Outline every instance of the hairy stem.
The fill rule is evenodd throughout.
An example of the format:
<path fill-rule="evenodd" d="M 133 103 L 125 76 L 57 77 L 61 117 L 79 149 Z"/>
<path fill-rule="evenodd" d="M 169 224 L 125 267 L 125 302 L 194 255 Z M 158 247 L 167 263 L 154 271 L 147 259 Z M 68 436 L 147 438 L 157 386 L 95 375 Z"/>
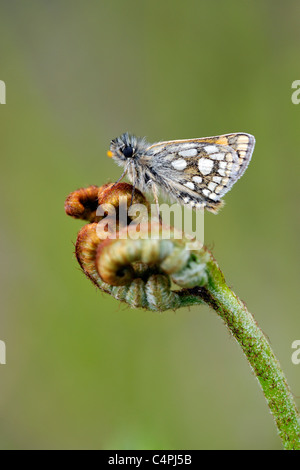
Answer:
<path fill-rule="evenodd" d="M 194 289 L 194 294 L 198 296 L 214 309 L 221 317 L 228 327 L 234 337 L 241 347 L 255 375 L 259 382 L 277 426 L 279 434 L 286 450 L 300 450 L 300 425 L 299 414 L 292 395 L 281 367 L 273 352 L 269 343 L 253 317 L 244 304 L 229 288 L 226 284 L 223 276 L 213 259 L 207 264 L 208 282 L 205 287 Z"/>

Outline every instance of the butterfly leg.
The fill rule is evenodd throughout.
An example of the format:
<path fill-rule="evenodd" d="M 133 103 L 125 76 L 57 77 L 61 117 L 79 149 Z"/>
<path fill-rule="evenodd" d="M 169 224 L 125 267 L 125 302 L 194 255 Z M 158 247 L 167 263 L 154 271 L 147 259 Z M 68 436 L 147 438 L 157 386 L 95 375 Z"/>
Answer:
<path fill-rule="evenodd" d="M 158 193 L 157 186 L 151 180 L 151 187 L 155 202 L 156 206 L 157 212 L 158 221 L 160 221 L 160 213 L 158 197 Z"/>
<path fill-rule="evenodd" d="M 135 183 L 132 188 L 132 191 L 130 204 L 129 208 L 130 207 L 132 206 L 135 192 L 135 187 L 136 189 Z"/>
<path fill-rule="evenodd" d="M 112 187 L 113 187 L 117 184 L 123 179 L 127 172 L 127 168 L 126 167 L 122 174 L 120 178 L 114 183 Z"/>

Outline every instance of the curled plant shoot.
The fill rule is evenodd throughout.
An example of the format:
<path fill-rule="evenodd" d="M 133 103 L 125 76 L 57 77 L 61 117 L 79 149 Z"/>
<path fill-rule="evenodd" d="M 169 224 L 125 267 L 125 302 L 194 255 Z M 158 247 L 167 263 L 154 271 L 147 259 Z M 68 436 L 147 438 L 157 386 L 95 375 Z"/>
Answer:
<path fill-rule="evenodd" d="M 117 217 L 114 236 L 108 235 L 99 230 L 99 224 L 110 211 L 99 213 L 98 207 L 113 207 L 117 214 L 121 214 L 120 200 L 129 209 L 132 203 L 143 205 L 150 215 L 150 205 L 141 192 L 137 190 L 132 194 L 132 186 L 126 183 L 106 184 L 101 187 L 93 186 L 75 191 L 68 196 L 65 203 L 65 210 L 68 215 L 88 222 L 78 233 L 76 245 L 76 257 L 84 273 L 98 288 L 132 307 L 162 312 L 166 310 L 199 304 L 207 304 L 220 316 L 242 349 L 259 383 L 275 421 L 284 448 L 288 450 L 300 450 L 300 422 L 299 413 L 281 367 L 273 352 L 267 339 L 244 304 L 226 284 L 224 276 L 212 254 L 203 246 L 198 249 L 190 250 L 190 238 L 183 236 L 178 240 L 175 229 L 163 225 L 160 220 L 153 221 L 141 218 L 136 238 L 130 237 L 128 232 L 134 219 L 128 216 L 126 220 Z M 154 229 L 155 236 L 148 237 L 151 222 L 151 235 Z"/>

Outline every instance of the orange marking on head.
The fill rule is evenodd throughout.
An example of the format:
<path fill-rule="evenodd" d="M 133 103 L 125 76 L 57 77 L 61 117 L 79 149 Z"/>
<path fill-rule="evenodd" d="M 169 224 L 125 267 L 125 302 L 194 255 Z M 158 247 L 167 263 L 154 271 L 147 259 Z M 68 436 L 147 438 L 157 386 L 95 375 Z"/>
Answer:
<path fill-rule="evenodd" d="M 112 150 L 111 152 L 110 150 L 107 152 L 107 156 L 110 158 L 114 157 L 113 156 Z"/>

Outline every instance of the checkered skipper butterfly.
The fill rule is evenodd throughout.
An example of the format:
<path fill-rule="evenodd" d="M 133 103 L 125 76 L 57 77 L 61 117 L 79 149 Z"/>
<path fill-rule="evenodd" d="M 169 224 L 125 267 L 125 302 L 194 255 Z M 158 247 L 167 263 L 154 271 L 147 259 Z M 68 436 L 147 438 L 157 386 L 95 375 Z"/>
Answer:
<path fill-rule="evenodd" d="M 250 161 L 255 144 L 255 139 L 252 135 L 245 133 L 234 133 L 212 137 L 160 142 L 153 144 L 149 144 L 143 139 L 126 133 L 111 141 L 108 156 L 113 158 L 119 165 L 124 167 L 124 171 L 119 181 L 127 174 L 134 187 L 139 188 L 142 192 L 151 190 L 158 206 L 158 191 L 160 190 L 167 196 L 181 204 L 197 209 L 205 209 L 216 214 L 224 203 L 221 199 L 231 188 L 236 181 L 243 175 Z"/>

